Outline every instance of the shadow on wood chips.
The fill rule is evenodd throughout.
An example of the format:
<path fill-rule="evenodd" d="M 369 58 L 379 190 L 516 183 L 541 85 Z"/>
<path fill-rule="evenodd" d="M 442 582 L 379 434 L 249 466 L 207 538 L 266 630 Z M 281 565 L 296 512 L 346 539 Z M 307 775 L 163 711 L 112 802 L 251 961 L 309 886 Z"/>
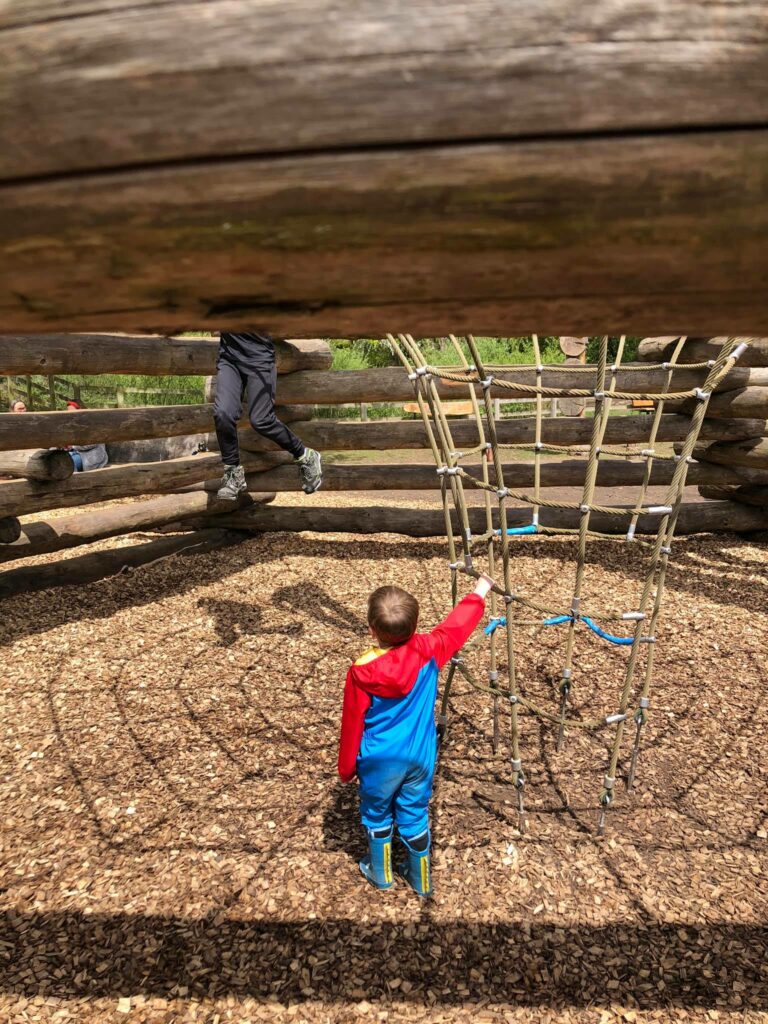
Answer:
<path fill-rule="evenodd" d="M 0 1020 L 100 1022 L 120 1008 L 141 1022 L 285 1019 L 336 1022 L 363 1017 L 402 1020 L 532 1020 L 563 1013 L 580 1022 L 669 1018 L 752 1020 L 768 1007 L 768 780 L 767 542 L 729 537 L 690 537 L 677 542 L 655 657 L 650 722 L 642 744 L 637 789 L 629 794 L 623 786 L 635 731 L 627 730 L 607 836 L 595 837 L 596 807 L 613 732 L 570 729 L 562 752 L 548 723 L 523 715 L 521 729 L 529 831 L 520 834 L 509 770 L 508 706 L 501 707 L 501 751 L 492 752 L 493 718 L 488 697 L 456 682 L 432 805 L 435 899 L 423 904 L 402 884 L 382 896 L 363 883 L 356 865 L 365 848 L 355 789 L 338 783 L 334 764 L 346 667 L 367 647 L 366 604 L 369 591 L 386 582 L 409 588 L 420 597 L 422 628 L 435 625 L 450 607 L 445 544 L 430 541 L 281 534 L 252 538 L 235 547 L 160 563 L 125 577 L 8 599 L 0 629 L 4 671 L 0 681 L 0 790 L 3 830 L 0 852 Z M 579 632 L 569 716 L 588 719 L 615 712 L 627 654 Z M 567 606 L 572 585 L 573 541 L 523 537 L 514 550 L 513 578 L 523 593 Z M 520 691 L 540 706 L 556 710 L 565 630 L 530 628 L 516 637 Z M 610 542 L 592 545 L 585 602 L 635 607 L 643 552 Z M 482 641 L 467 656 L 482 673 L 488 657 Z"/>

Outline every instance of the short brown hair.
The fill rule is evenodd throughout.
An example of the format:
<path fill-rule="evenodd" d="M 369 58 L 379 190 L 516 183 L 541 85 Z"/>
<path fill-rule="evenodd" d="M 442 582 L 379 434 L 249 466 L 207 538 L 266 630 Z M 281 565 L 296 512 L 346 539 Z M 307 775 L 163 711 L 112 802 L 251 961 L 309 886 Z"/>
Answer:
<path fill-rule="evenodd" d="M 382 644 L 389 647 L 399 646 L 407 642 L 414 635 L 418 623 L 419 611 L 418 601 L 406 591 L 396 586 L 385 586 L 377 589 L 370 596 L 368 606 L 368 623 Z"/>

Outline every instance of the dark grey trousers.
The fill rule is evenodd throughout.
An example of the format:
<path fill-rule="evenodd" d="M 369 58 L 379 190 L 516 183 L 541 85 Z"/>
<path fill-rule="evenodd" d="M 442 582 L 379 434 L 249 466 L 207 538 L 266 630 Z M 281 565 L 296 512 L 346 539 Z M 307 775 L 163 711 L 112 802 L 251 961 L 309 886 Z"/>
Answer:
<path fill-rule="evenodd" d="M 228 360 L 219 359 L 214 410 L 214 419 L 218 441 L 224 465 L 237 466 L 240 460 L 237 426 L 241 414 L 243 397 L 246 398 L 249 419 L 254 431 L 268 438 L 297 459 L 305 453 L 304 443 L 275 416 L 276 370 L 275 364 L 246 374 Z"/>

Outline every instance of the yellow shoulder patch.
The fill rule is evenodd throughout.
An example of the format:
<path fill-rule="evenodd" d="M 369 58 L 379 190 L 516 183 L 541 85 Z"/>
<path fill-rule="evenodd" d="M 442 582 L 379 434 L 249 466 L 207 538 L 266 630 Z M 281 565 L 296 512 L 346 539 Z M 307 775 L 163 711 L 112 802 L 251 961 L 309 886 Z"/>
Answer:
<path fill-rule="evenodd" d="M 355 663 L 356 666 L 362 666 L 376 659 L 386 653 L 390 649 L 382 648 L 372 647 L 359 657 Z"/>

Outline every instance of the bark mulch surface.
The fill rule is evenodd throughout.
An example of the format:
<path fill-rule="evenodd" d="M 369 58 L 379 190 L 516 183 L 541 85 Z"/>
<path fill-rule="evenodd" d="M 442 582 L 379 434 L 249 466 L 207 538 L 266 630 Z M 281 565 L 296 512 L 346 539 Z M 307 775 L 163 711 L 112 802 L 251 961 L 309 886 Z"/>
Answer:
<path fill-rule="evenodd" d="M 364 850 L 355 790 L 335 780 L 337 733 L 345 668 L 366 647 L 365 606 L 369 590 L 388 581 L 410 588 L 420 598 L 425 629 L 450 609 L 445 544 L 390 536 L 261 536 L 212 554 L 173 558 L 111 580 L 8 599 L 0 628 L 3 649 L 0 886 L 0 1021 L 248 1022 L 253 1021 L 745 1021 L 768 1021 L 768 674 L 766 656 L 768 542 L 719 536 L 677 540 L 655 660 L 655 683 L 635 794 L 627 794 L 620 780 L 605 839 L 595 837 L 596 807 L 613 732 L 570 732 L 560 754 L 551 727 L 527 716 L 521 719 L 530 831 L 520 835 L 508 771 L 507 710 L 503 708 L 504 750 L 493 756 L 491 707 L 486 696 L 457 685 L 433 803 L 435 899 L 422 903 L 402 884 L 382 895 L 364 884 L 355 865 Z M 614 711 L 627 651 L 578 632 L 571 714 L 590 719 Z M 513 557 L 518 589 L 567 606 L 573 571 L 573 541 L 522 537 Z M 593 544 L 585 603 L 634 608 L 642 552 L 616 541 Z M 520 682 L 527 696 L 554 710 L 565 630 L 528 628 L 518 640 Z M 628 728 L 622 750 L 625 772 L 634 731 Z"/>

